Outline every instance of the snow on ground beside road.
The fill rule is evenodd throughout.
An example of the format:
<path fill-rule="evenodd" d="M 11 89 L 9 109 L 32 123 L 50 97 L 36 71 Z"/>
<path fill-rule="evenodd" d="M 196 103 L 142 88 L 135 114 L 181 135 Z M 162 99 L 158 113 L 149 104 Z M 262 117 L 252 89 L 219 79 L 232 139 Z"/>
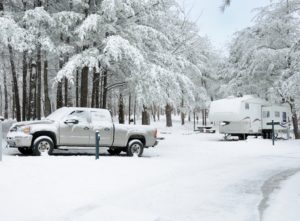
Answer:
<path fill-rule="evenodd" d="M 300 209 L 299 211 L 300 205 L 300 173 L 298 172 L 297 174 L 293 176 L 282 185 L 281 188 L 276 191 L 271 197 L 269 209 L 266 210 L 264 218 L 265 221 L 298 221 L 300 218 Z"/>
<path fill-rule="evenodd" d="M 0 214 L 1 220 L 10 221 L 49 220 L 76 220 L 81 221 L 100 220 L 118 221 L 122 220 L 135 221 L 183 221 L 187 220 L 204 221 L 251 221 L 260 220 L 259 206 L 263 198 L 262 187 L 269 178 L 283 171 L 300 168 L 300 143 L 296 141 L 278 141 L 275 147 L 271 146 L 271 141 L 251 138 L 247 141 L 222 141 L 222 135 L 216 134 L 204 134 L 194 133 L 191 129 L 191 125 L 182 128 L 176 121 L 173 128 L 165 128 L 162 124 L 157 124 L 160 128 L 160 135 L 166 138 L 155 148 L 146 149 L 142 158 L 131 158 L 124 156 L 108 156 L 103 149 L 99 161 L 95 161 L 91 151 L 65 153 L 61 152 L 49 157 L 24 157 L 11 150 L 5 150 L 5 154 L 0 165 Z M 270 197 L 270 205 L 277 200 Z M 270 206 L 263 209 L 267 211 L 273 210 Z"/>

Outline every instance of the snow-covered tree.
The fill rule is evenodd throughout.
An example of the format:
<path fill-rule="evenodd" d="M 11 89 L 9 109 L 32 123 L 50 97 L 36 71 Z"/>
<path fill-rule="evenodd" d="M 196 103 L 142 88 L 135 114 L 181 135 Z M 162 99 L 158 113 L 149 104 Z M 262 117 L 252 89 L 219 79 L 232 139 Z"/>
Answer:
<path fill-rule="evenodd" d="M 230 64 L 228 67 L 227 86 L 226 91 L 235 94 L 256 94 L 261 97 L 269 99 L 274 99 L 278 102 L 287 102 L 291 105 L 291 109 L 293 114 L 293 120 L 295 132 L 295 136 L 299 138 L 297 125 L 296 100 L 295 88 L 297 88 L 297 82 L 292 80 L 296 73 L 294 69 L 297 62 L 297 44 L 299 33 L 299 19 L 298 12 L 300 0 L 286 0 L 273 3 L 266 7 L 261 8 L 256 17 L 255 24 L 237 33 L 232 45 L 229 58 Z"/>

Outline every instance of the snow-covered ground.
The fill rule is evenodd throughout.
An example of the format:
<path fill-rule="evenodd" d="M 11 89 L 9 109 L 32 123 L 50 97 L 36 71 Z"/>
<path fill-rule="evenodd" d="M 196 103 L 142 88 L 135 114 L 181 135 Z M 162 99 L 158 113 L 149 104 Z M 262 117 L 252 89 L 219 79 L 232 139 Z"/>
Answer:
<path fill-rule="evenodd" d="M 124 156 L 108 156 L 103 149 L 99 161 L 94 160 L 93 151 L 59 152 L 55 156 L 45 157 L 25 157 L 12 150 L 6 150 L 0 165 L 0 220 L 10 221 L 71 220 L 101 220 L 118 221 L 122 220 L 135 221 L 200 221 L 295 221 L 300 219 L 300 172 L 300 141 L 278 141 L 275 147 L 271 146 L 271 141 L 251 138 L 246 141 L 223 141 L 220 134 L 199 134 L 192 131 L 191 126 L 181 127 L 177 121 L 174 127 L 170 129 L 158 124 L 161 134 L 165 138 L 157 147 L 145 150 L 143 158 L 131 158 Z"/>

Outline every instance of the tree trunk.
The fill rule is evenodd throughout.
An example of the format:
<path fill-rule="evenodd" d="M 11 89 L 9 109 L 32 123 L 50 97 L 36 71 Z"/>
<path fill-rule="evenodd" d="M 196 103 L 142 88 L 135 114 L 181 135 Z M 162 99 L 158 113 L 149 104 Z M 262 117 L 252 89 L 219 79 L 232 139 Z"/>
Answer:
<path fill-rule="evenodd" d="M 153 105 L 152 108 L 152 113 L 153 121 L 156 122 L 156 114 L 157 108 L 156 110 L 156 105 Z"/>
<path fill-rule="evenodd" d="M 64 81 L 64 106 L 69 106 L 68 103 L 68 80 L 65 76 Z"/>
<path fill-rule="evenodd" d="M 29 52 L 25 51 L 23 53 L 22 63 L 23 69 L 23 84 L 22 97 L 23 95 L 22 102 L 22 119 L 24 122 L 27 118 L 27 114 L 26 112 L 28 107 L 27 94 L 27 70 L 28 72 L 27 53 Z M 27 3 L 26 1 L 22 1 L 23 5 L 23 11 L 26 12 L 26 7 Z M 24 26 L 22 27 L 26 29 L 26 25 L 22 25 Z"/>
<path fill-rule="evenodd" d="M 62 83 L 63 79 L 60 79 L 62 80 L 58 82 L 57 85 L 56 101 L 56 109 L 58 109 L 62 107 L 63 107 L 63 96 L 62 87 L 63 87 Z M 59 59 L 59 69 L 62 69 L 63 67 L 63 59 L 61 56 Z M 61 35 L 61 39 L 62 41 L 62 37 Z"/>
<path fill-rule="evenodd" d="M 44 77 L 44 94 L 45 106 L 45 110 L 44 115 L 47 116 L 52 112 L 51 109 L 51 104 L 49 96 L 48 78 L 48 62 L 46 57 L 46 53 L 45 55 L 44 62 L 44 74 L 43 79 Z"/>
<path fill-rule="evenodd" d="M 184 100 L 182 97 L 181 108 L 181 125 L 184 125 L 185 124 L 185 120 L 184 105 Z"/>
<path fill-rule="evenodd" d="M 131 124 L 131 94 L 129 94 L 128 107 L 128 124 Z"/>
<path fill-rule="evenodd" d="M 62 86 L 62 80 L 57 83 L 57 87 L 56 102 L 56 108 L 58 109 L 62 107 L 63 107 L 63 101 Z"/>
<path fill-rule="evenodd" d="M 103 96 L 103 71 L 99 76 L 100 85 L 99 90 L 99 107 L 102 108 L 102 106 L 103 100 L 102 102 Z"/>
<path fill-rule="evenodd" d="M 119 122 L 120 124 L 124 124 L 125 122 L 124 107 L 123 97 L 121 93 L 120 95 L 119 98 L 119 106 L 118 104 L 119 108 Z"/>
<path fill-rule="evenodd" d="M 166 126 L 168 127 L 172 127 L 172 108 L 168 103 L 165 108 L 166 118 Z"/>
<path fill-rule="evenodd" d="M 134 120 L 134 125 L 136 125 L 136 100 L 135 98 L 134 105 L 134 114 L 133 112 L 134 117 L 133 122 Z"/>
<path fill-rule="evenodd" d="M 41 53 L 41 45 L 42 44 L 38 43 L 37 50 L 37 88 L 36 105 L 36 116 L 39 121 L 41 118 L 41 94 L 42 76 L 41 74 L 42 70 Z"/>
<path fill-rule="evenodd" d="M 100 94 L 99 90 L 100 91 L 99 85 L 100 83 L 100 73 L 97 73 L 96 76 L 96 85 L 95 100 L 95 107 L 98 108 L 100 107 L 99 98 Z"/>
<path fill-rule="evenodd" d="M 204 109 L 204 125 L 207 126 L 207 111 L 208 110 Z"/>
<path fill-rule="evenodd" d="M 142 117 L 142 125 L 150 125 L 150 119 L 148 111 L 146 106 L 143 106 Z"/>
<path fill-rule="evenodd" d="M 81 77 L 81 89 L 80 102 L 80 106 L 83 107 L 87 107 L 88 105 L 87 100 L 88 102 L 88 75 L 89 69 L 87 66 L 82 68 Z"/>
<path fill-rule="evenodd" d="M 295 139 L 300 139 L 300 137 L 298 125 L 298 115 L 297 115 L 295 103 L 292 101 L 290 102 L 289 103 L 291 109 L 292 117 L 293 128 L 295 137 Z"/>
<path fill-rule="evenodd" d="M 15 110 L 16 112 L 15 103 L 15 98 L 14 87 L 12 87 L 12 103 L 10 104 L 12 104 L 11 108 L 12 112 L 11 110 L 12 114 L 12 119 L 15 119 Z"/>
<path fill-rule="evenodd" d="M 5 73 L 4 75 L 4 118 L 7 119 L 8 119 L 8 98 L 7 83 L 7 78 Z"/>
<path fill-rule="evenodd" d="M 185 125 L 185 113 L 181 112 L 181 125 Z"/>
<path fill-rule="evenodd" d="M 3 12 L 4 10 L 3 1 L 5 0 L 1 0 L 0 3 L 0 12 Z"/>
<path fill-rule="evenodd" d="M 80 102 L 80 106 L 83 107 L 87 107 L 88 105 L 88 80 L 89 68 L 86 66 L 82 68 L 81 73 L 81 81 Z M 84 2 L 86 3 L 84 6 L 83 13 L 84 11 L 85 18 L 87 18 L 89 14 L 89 10 L 91 1 L 89 0 Z M 83 51 L 87 49 L 88 49 L 89 45 L 84 45 L 83 47 Z"/>
<path fill-rule="evenodd" d="M 2 84 L 0 84 L 0 116 L 3 116 L 3 110 L 2 112 L 3 104 L 3 95 L 2 88 Z"/>
<path fill-rule="evenodd" d="M 10 60 L 11 67 L 13 82 L 14 96 L 16 107 L 16 115 L 17 121 L 21 121 L 21 111 L 19 95 L 19 90 L 18 86 L 17 75 L 15 67 L 13 52 L 12 46 L 9 43 L 8 45 Z"/>
<path fill-rule="evenodd" d="M 76 89 L 75 87 L 76 93 L 75 91 L 76 95 L 76 102 L 75 100 L 76 104 L 76 105 L 74 106 L 79 107 L 79 72 L 77 69 L 76 74 L 76 80 L 75 85 Z"/>
<path fill-rule="evenodd" d="M 37 68 L 35 63 L 34 81 L 33 84 L 34 91 L 33 95 L 34 93 L 33 100 L 33 119 L 37 119 L 37 82 L 36 84 L 37 80 Z"/>
<path fill-rule="evenodd" d="M 33 74 L 33 70 L 34 64 L 32 64 L 32 59 L 30 59 L 29 64 L 29 94 L 28 103 L 27 116 L 27 120 L 29 120 L 33 117 L 33 113 L 34 101 L 33 102 L 34 96 L 34 88 L 35 78 Z"/>
<path fill-rule="evenodd" d="M 103 92 L 102 96 L 103 94 L 102 101 L 102 108 L 106 109 L 104 108 L 106 108 L 107 100 L 107 74 L 108 74 L 106 70 L 105 70 L 103 74 Z"/>
<path fill-rule="evenodd" d="M 22 104 L 22 119 L 24 122 L 27 118 L 26 115 L 26 111 L 28 107 L 27 94 L 27 67 L 28 69 L 27 60 L 27 51 L 26 51 L 24 52 L 23 53 L 23 58 L 22 62 L 23 70 L 23 83 L 23 88 L 22 92 L 23 97 Z"/>
<path fill-rule="evenodd" d="M 98 107 L 99 105 L 99 86 L 100 80 L 99 76 L 100 74 L 96 72 L 96 68 L 94 68 L 93 77 L 93 82 L 92 95 L 92 99 L 91 106 L 94 107 Z"/>

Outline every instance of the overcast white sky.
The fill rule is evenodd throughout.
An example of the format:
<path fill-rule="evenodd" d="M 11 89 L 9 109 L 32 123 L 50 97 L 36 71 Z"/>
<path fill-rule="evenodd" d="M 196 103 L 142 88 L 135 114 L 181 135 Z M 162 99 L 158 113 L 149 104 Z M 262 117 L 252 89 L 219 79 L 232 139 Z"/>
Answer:
<path fill-rule="evenodd" d="M 180 0 L 185 3 L 186 10 L 192 9 L 191 15 L 189 17 L 194 20 L 200 16 L 198 23 L 200 30 L 200 35 L 207 35 L 211 40 L 214 46 L 220 49 L 226 50 L 232 36 L 236 31 L 240 30 L 245 27 L 251 25 L 251 21 L 255 14 L 253 11 L 254 9 L 259 7 L 268 5 L 270 2 L 270 0 L 232 0 L 231 6 L 223 13 L 221 12 L 220 7 L 222 4 L 223 0 Z"/>

